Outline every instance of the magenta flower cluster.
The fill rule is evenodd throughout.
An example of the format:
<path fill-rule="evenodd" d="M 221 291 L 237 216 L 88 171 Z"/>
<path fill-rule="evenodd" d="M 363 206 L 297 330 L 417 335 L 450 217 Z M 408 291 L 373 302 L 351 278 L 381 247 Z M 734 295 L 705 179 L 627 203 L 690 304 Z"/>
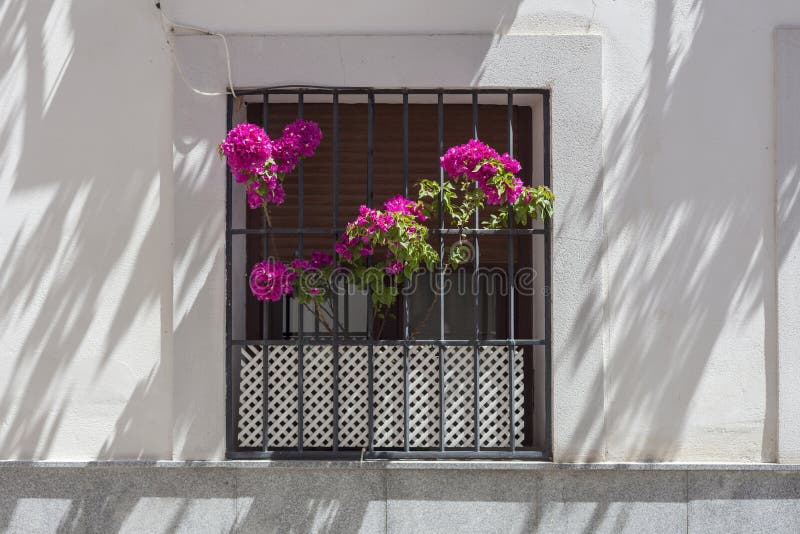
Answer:
<path fill-rule="evenodd" d="M 272 141 L 261 127 L 247 123 L 239 124 L 231 130 L 219 147 L 220 154 L 225 157 L 234 177 L 237 182 L 246 184 L 246 193 L 249 206 L 254 209 L 263 205 L 274 204 L 278 205 L 284 203 L 285 195 L 282 183 L 283 175 L 292 172 L 301 157 L 309 157 L 315 152 L 322 138 L 322 134 L 317 124 L 307 120 L 298 119 L 285 127 L 280 138 Z"/>
<path fill-rule="evenodd" d="M 268 136 L 262 128 L 256 125 L 245 123 L 238 125 L 231 130 L 219 147 L 221 154 L 225 156 L 228 164 L 240 183 L 246 181 L 248 174 L 262 172 L 265 163 L 272 155 L 272 145 Z"/>
<path fill-rule="evenodd" d="M 385 210 L 390 213 L 398 213 L 406 215 L 411 215 L 423 222 L 427 220 L 426 216 L 422 214 L 422 207 L 419 202 L 410 200 L 400 195 L 398 195 L 388 200 L 384 203 Z"/>
<path fill-rule="evenodd" d="M 334 251 L 346 260 L 353 260 L 353 251 L 357 245 L 361 243 L 361 239 L 356 237 L 351 238 L 344 234 L 339 242 L 334 245 Z"/>
<path fill-rule="evenodd" d="M 285 174 L 292 172 L 301 157 L 309 157 L 313 155 L 320 143 L 322 138 L 321 130 L 315 122 L 298 119 L 286 126 L 283 131 L 282 137 L 274 141 L 272 148 L 274 163 L 270 169 L 274 172 Z"/>
<path fill-rule="evenodd" d="M 349 261 L 353 259 L 355 254 L 365 258 L 374 254 L 374 248 L 370 243 L 370 237 L 366 235 L 350 237 L 344 234 L 341 239 L 334 246 L 334 251 L 344 259 Z"/>
<path fill-rule="evenodd" d="M 274 204 L 278 205 L 283 203 L 285 199 L 285 193 L 282 184 L 274 174 L 265 173 L 256 175 L 247 183 L 246 190 L 248 204 L 251 209 L 255 209 L 265 204 Z"/>
<path fill-rule="evenodd" d="M 400 195 L 389 198 L 379 210 L 362 205 L 356 218 L 346 225 L 346 232 L 333 246 L 342 264 L 352 268 L 352 276 L 357 277 L 373 268 L 381 269 L 389 277 L 365 278 L 369 288 L 376 306 L 389 306 L 396 297 L 398 284 L 422 268 L 433 269 L 436 262 L 444 261 L 428 242 L 427 215 L 435 210 L 422 201 L 445 194 L 444 186 L 437 189 L 421 180 L 419 200 L 411 200 Z M 512 204 L 504 213 L 513 214 L 523 225 L 528 219 L 552 214 L 552 193 L 546 188 L 525 187 L 517 175 L 521 169 L 520 163 L 506 153 L 502 154 L 477 139 L 451 148 L 441 158 L 440 165 L 452 180 L 461 181 L 460 193 L 448 183 L 448 211 L 453 222 L 460 224 L 459 211 L 470 213 L 475 206 Z M 284 127 L 281 137 L 272 141 L 263 129 L 253 124 L 240 124 L 231 130 L 219 147 L 220 155 L 225 157 L 236 181 L 245 185 L 248 203 L 251 208 L 283 203 L 286 197 L 283 187 L 285 176 L 293 171 L 302 158 L 312 156 L 320 144 L 323 135 L 315 122 L 298 119 Z M 334 257 L 317 249 L 305 258 L 297 258 L 286 264 L 273 258 L 253 265 L 249 280 L 251 293 L 261 301 L 280 301 L 284 296 L 294 294 L 304 306 L 313 303 L 317 314 L 327 301 L 326 290 L 331 283 L 325 279 L 333 274 Z M 503 220 L 494 216 L 483 224 L 501 225 Z M 451 253 L 450 260 L 456 266 L 463 260 Z M 473 195 L 472 181 L 483 194 Z M 384 256 L 369 262 L 363 260 L 377 255 Z"/>
<path fill-rule="evenodd" d="M 285 295 L 290 295 L 292 292 L 292 283 L 296 277 L 296 273 L 278 260 L 270 260 L 256 263 L 251 272 L 249 283 L 251 291 L 258 300 L 278 301 Z"/>
<path fill-rule="evenodd" d="M 467 179 L 474 180 L 485 195 L 488 204 L 496 205 L 515 202 L 524 191 L 524 186 L 522 180 L 515 176 L 511 176 L 511 183 L 504 186 L 502 191 L 492 182 L 499 174 L 508 173 L 514 175 L 520 171 L 521 167 L 519 162 L 506 153 L 501 154 L 486 144 L 473 138 L 465 144 L 452 147 L 441 157 L 440 162 L 441 166 L 452 179 Z"/>
<path fill-rule="evenodd" d="M 385 268 L 385 272 L 388 274 L 393 275 L 399 274 L 404 269 L 404 264 L 397 260 L 391 260 Z"/>
<path fill-rule="evenodd" d="M 358 226 L 364 229 L 368 235 L 374 234 L 377 230 L 386 231 L 395 223 L 394 217 L 389 213 L 385 213 L 375 209 L 370 208 L 362 204 L 359 209 L 359 216 L 354 221 L 347 224 L 348 229 Z"/>
<path fill-rule="evenodd" d="M 421 222 L 428 219 L 422 212 L 422 207 L 420 202 L 410 200 L 400 195 L 391 198 L 384 203 L 384 211 L 370 208 L 364 205 L 360 206 L 358 217 L 346 226 L 347 233 L 334 245 L 335 252 L 341 256 L 345 261 L 351 261 L 355 257 L 366 257 L 374 255 L 373 238 L 377 232 L 389 232 L 396 223 L 396 215 L 410 216 Z M 398 246 L 397 242 L 392 244 L 388 247 L 387 256 L 388 263 L 385 268 L 385 272 L 392 275 L 401 273 L 405 264 L 393 257 L 392 246 Z M 413 226 L 409 226 L 404 230 L 409 234 L 414 234 L 418 230 Z"/>
<path fill-rule="evenodd" d="M 292 285 L 300 276 L 331 266 L 333 262 L 332 256 L 320 251 L 312 251 L 310 259 L 294 259 L 288 267 L 279 260 L 270 260 L 257 263 L 252 269 L 249 281 L 251 291 L 258 300 L 265 301 L 278 301 L 285 295 L 289 295 L 293 292 Z M 307 290 L 313 295 L 318 295 L 322 293 L 322 289 L 318 287 L 312 287 Z"/>
<path fill-rule="evenodd" d="M 334 260 L 332 256 L 323 252 L 316 250 L 312 252 L 310 260 L 306 259 L 296 259 L 292 261 L 291 266 L 298 273 L 322 269 L 332 264 Z"/>

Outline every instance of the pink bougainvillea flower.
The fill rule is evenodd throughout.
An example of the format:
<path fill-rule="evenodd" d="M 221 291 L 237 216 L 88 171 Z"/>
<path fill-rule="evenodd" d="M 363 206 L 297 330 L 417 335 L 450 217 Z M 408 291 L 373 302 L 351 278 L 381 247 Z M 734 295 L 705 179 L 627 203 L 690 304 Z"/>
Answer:
<path fill-rule="evenodd" d="M 246 193 L 249 206 L 253 209 L 257 208 L 266 203 L 277 204 L 282 204 L 285 199 L 285 193 L 281 183 L 273 174 L 262 174 L 256 176 L 247 183 L 246 188 Z"/>
<path fill-rule="evenodd" d="M 507 199 L 509 203 L 514 203 L 520 196 L 524 190 L 524 186 L 522 181 L 519 177 L 514 177 L 512 181 L 513 181 L 513 187 L 507 190 Z"/>
<path fill-rule="evenodd" d="M 263 128 L 253 124 L 243 123 L 233 127 L 219 147 L 220 154 L 224 155 L 231 170 L 235 173 L 240 175 L 247 172 L 253 172 L 257 173 L 263 170 L 264 165 L 271 155 L 272 147 L 270 140 Z"/>
<path fill-rule="evenodd" d="M 309 261 L 304 259 L 294 259 L 291 263 L 292 268 L 298 271 L 305 271 L 310 269 L 311 265 Z"/>
<path fill-rule="evenodd" d="M 486 197 L 486 202 L 491 205 L 514 203 L 524 190 L 521 179 L 513 176 L 511 187 L 504 187 L 503 194 L 491 180 L 503 174 L 517 174 L 521 169 L 521 164 L 507 153 L 500 155 L 493 148 L 478 140 L 472 139 L 468 143 L 450 148 L 441 159 L 441 166 L 452 179 L 470 179 L 475 181 Z"/>
<path fill-rule="evenodd" d="M 359 216 L 353 221 L 347 224 L 347 229 L 352 232 L 357 228 L 361 228 L 365 230 L 366 235 L 362 236 L 362 240 L 366 243 L 369 239 L 367 235 L 372 235 L 378 230 L 386 232 L 395 224 L 395 220 L 391 213 L 386 213 L 370 208 L 365 205 L 361 205 L 359 209 Z"/>
<path fill-rule="evenodd" d="M 488 145 L 476 139 L 472 139 L 465 144 L 452 147 L 440 158 L 440 165 L 450 177 L 454 179 L 465 177 L 472 179 L 488 178 L 496 174 L 493 165 L 485 163 L 487 159 L 499 159 L 498 153 Z"/>
<path fill-rule="evenodd" d="M 322 133 L 318 125 L 314 122 L 301 119 L 297 119 L 288 125 L 283 129 L 283 138 L 289 139 L 295 146 L 300 156 L 309 157 L 313 155 L 320 143 L 322 138 Z"/>
<path fill-rule="evenodd" d="M 261 176 L 262 179 L 265 186 L 264 200 L 268 203 L 277 204 L 279 205 L 283 203 L 285 199 L 285 193 L 282 184 L 274 174 L 266 174 Z"/>
<path fill-rule="evenodd" d="M 252 172 L 246 170 L 242 171 L 234 170 L 232 172 L 234 178 L 237 183 L 246 183 L 254 176 Z"/>
<path fill-rule="evenodd" d="M 255 209 L 263 205 L 264 201 L 263 197 L 259 194 L 258 189 L 259 185 L 257 181 L 252 181 L 247 184 L 246 189 L 246 194 L 248 203 L 251 209 Z"/>
<path fill-rule="evenodd" d="M 333 263 L 333 257 L 321 251 L 316 250 L 311 253 L 311 259 L 310 263 L 312 268 L 319 269 L 323 268 Z"/>
<path fill-rule="evenodd" d="M 302 272 L 316 269 L 320 269 L 332 264 L 333 260 L 332 256 L 323 252 L 315 249 L 311 254 L 311 259 L 294 259 L 291 263 L 291 267 L 297 271 Z"/>
<path fill-rule="evenodd" d="M 353 258 L 353 254 L 349 246 L 345 243 L 340 241 L 335 244 L 334 248 L 335 252 L 343 258 L 347 260 L 351 260 Z"/>
<path fill-rule="evenodd" d="M 309 157 L 313 155 L 319 145 L 322 138 L 322 133 L 319 127 L 315 122 L 298 119 L 284 127 L 282 136 L 273 142 L 273 158 L 275 162 L 271 170 L 284 174 L 292 172 L 301 157 Z"/>
<path fill-rule="evenodd" d="M 285 174 L 291 173 L 294 168 L 297 164 L 299 160 L 299 156 L 295 144 L 289 139 L 281 137 L 273 142 L 272 149 L 272 153 L 275 163 L 272 165 L 271 170 L 278 173 Z"/>
<path fill-rule="evenodd" d="M 265 301 L 278 301 L 285 295 L 292 294 L 291 279 L 291 271 L 281 262 L 277 260 L 270 260 L 255 264 L 251 272 L 249 283 L 251 291 L 258 300 Z"/>
<path fill-rule="evenodd" d="M 400 273 L 404 269 L 404 264 L 398 260 L 394 260 L 388 264 L 385 268 L 385 272 L 392 275 Z"/>
<path fill-rule="evenodd" d="M 400 195 L 391 198 L 384 203 L 384 207 L 388 213 L 396 213 L 415 216 L 421 221 L 427 220 L 427 217 L 422 214 L 422 207 L 419 202 L 410 200 Z"/>
<path fill-rule="evenodd" d="M 511 157 L 508 153 L 504 153 L 498 158 L 501 162 L 507 172 L 514 174 L 520 173 L 521 167 L 520 162 Z"/>

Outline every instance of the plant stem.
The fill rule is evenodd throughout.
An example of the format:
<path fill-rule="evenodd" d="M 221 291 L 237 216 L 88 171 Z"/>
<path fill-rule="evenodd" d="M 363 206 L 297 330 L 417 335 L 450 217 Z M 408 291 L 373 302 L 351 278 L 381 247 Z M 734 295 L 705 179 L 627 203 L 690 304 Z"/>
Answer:
<path fill-rule="evenodd" d="M 319 308 L 318 303 L 314 302 L 315 306 L 313 309 L 309 306 L 307 302 L 303 304 L 309 311 L 313 313 L 331 335 L 335 334 L 329 323 L 323 318 L 319 312 Z"/>
<path fill-rule="evenodd" d="M 271 221 L 267 204 L 265 202 L 262 207 L 266 222 L 267 229 L 272 229 Z M 277 247 L 275 243 L 275 238 L 273 233 L 269 231 L 269 244 L 270 248 L 273 252 L 277 250 Z M 267 260 L 266 256 L 263 260 Z"/>
<path fill-rule="evenodd" d="M 332 312 L 328 310 L 323 306 L 320 306 L 320 310 L 324 312 L 339 329 L 341 331 L 345 330 L 342 324 L 337 322 L 333 316 Z"/>
<path fill-rule="evenodd" d="M 379 328 L 376 337 L 377 340 L 381 339 L 381 335 L 385 324 L 386 317 L 386 313 L 385 313 L 381 316 L 381 320 Z"/>

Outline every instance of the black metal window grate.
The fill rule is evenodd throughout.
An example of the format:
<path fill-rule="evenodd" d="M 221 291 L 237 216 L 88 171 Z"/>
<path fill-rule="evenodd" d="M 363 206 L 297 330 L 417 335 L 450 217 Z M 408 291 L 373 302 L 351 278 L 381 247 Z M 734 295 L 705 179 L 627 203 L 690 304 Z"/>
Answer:
<path fill-rule="evenodd" d="M 260 115 L 247 118 L 269 128 L 280 106 L 290 101 L 296 117 L 304 117 L 308 107 L 324 105 L 330 151 L 325 170 L 330 180 L 331 217 L 322 224 L 315 224 L 316 211 L 308 213 L 304 163 L 298 165 L 293 201 L 296 217 L 284 225 L 255 224 L 251 216 L 236 216 L 235 184 L 229 171 L 226 182 L 226 448 L 229 459 L 433 458 L 551 458 L 551 301 L 550 223 L 492 231 L 478 227 L 477 212 L 473 229 L 445 228 L 443 217 L 430 232 L 442 258 L 448 239 L 464 233 L 474 240 L 474 255 L 467 269 L 476 274 L 481 268 L 481 242 L 492 240 L 494 264 L 501 239 L 508 255 L 501 269 L 508 280 L 506 294 L 495 302 L 473 290 L 469 325 L 448 325 L 446 299 L 439 298 L 428 329 L 439 333 L 422 339 L 411 331 L 412 316 L 419 315 L 412 298 L 399 298 L 396 323 L 400 326 L 393 335 L 376 335 L 374 311 L 369 298 L 365 299 L 365 329 L 349 328 L 355 305 L 351 296 L 333 300 L 333 333 L 322 333 L 317 319 L 312 326 L 299 304 L 286 297 L 282 303 L 247 303 L 234 290 L 234 281 L 245 276 L 234 264 L 251 266 L 250 250 L 265 258 L 291 246 L 300 258 L 310 242 L 324 238 L 332 243 L 344 233 L 340 202 L 344 192 L 342 178 L 343 110 L 357 98 L 366 108 L 364 203 L 371 207 L 375 201 L 376 177 L 376 99 L 395 98 L 400 132 L 402 183 L 397 184 L 396 193 L 412 194 L 410 122 L 415 98 L 424 98 L 435 118 L 437 156 L 445 152 L 447 97 L 454 97 L 471 109 L 471 136 L 478 139 L 483 98 L 491 98 L 497 115 L 498 98 L 503 100 L 507 146 L 494 148 L 513 154 L 519 146 L 515 99 L 534 96 L 541 99 L 541 184 L 550 186 L 550 92 L 543 89 L 412 89 L 281 87 L 237 91 Z M 519 303 L 514 281 L 521 259 L 520 238 L 537 243 L 544 269 L 542 290 L 536 296 L 543 311 L 543 335 L 533 336 L 533 329 L 519 328 Z M 534 397 L 543 400 L 543 436 L 531 438 Z M 533 351 L 541 349 L 543 366 L 537 367 L 543 392 L 533 393 Z M 234 98 L 227 97 L 227 130 L 234 125 Z M 444 288 L 446 272 L 440 268 L 433 275 Z M 438 168 L 438 181 L 444 183 L 444 170 Z M 245 325 L 236 328 L 235 316 Z M 349 145 L 346 158 L 354 158 Z"/>

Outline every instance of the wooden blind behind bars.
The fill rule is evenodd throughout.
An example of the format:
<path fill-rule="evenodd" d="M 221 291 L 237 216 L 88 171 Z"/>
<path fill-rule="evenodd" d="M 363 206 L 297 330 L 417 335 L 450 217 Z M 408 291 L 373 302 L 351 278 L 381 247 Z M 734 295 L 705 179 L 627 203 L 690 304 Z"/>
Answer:
<path fill-rule="evenodd" d="M 342 227 L 356 216 L 360 205 L 367 203 L 368 113 L 367 104 L 339 104 L 339 161 L 337 226 Z M 323 133 L 323 139 L 315 155 L 304 160 L 304 228 L 329 229 L 334 227 L 333 182 L 333 106 L 329 103 L 305 103 L 303 111 L 304 118 L 318 123 Z M 403 192 L 403 106 L 396 104 L 376 104 L 374 114 L 373 207 L 380 208 L 387 199 Z M 439 181 L 438 114 L 436 104 L 409 104 L 408 131 L 408 172 L 409 198 L 416 198 L 415 182 L 421 177 Z M 508 151 L 508 113 L 506 105 L 479 105 L 478 137 L 502 153 Z M 532 155 L 531 109 L 525 106 L 513 106 L 514 154 L 522 165 L 521 176 L 527 185 L 531 183 Z M 444 108 L 444 149 L 467 142 L 472 136 L 472 104 L 446 104 Z M 298 179 L 296 171 L 287 177 L 284 184 L 286 199 L 282 205 L 271 207 L 272 227 L 290 229 L 300 228 L 298 201 Z M 485 236 L 480 239 L 481 265 L 506 265 L 508 253 L 508 238 L 504 236 Z M 269 122 L 267 130 L 271 138 L 280 137 L 283 126 L 298 117 L 297 104 L 273 103 L 269 105 Z M 270 256 L 286 261 L 296 256 L 297 236 L 276 235 L 271 242 Z M 306 234 L 304 238 L 305 256 L 316 248 L 332 254 L 334 235 Z M 248 268 L 263 257 L 263 237 L 253 234 L 247 238 Z M 247 210 L 247 228 L 260 228 L 265 224 L 261 210 Z M 530 238 L 517 239 L 517 263 L 530 258 Z M 263 104 L 247 105 L 247 120 L 261 125 Z M 446 245 L 456 238 L 447 236 Z"/>

